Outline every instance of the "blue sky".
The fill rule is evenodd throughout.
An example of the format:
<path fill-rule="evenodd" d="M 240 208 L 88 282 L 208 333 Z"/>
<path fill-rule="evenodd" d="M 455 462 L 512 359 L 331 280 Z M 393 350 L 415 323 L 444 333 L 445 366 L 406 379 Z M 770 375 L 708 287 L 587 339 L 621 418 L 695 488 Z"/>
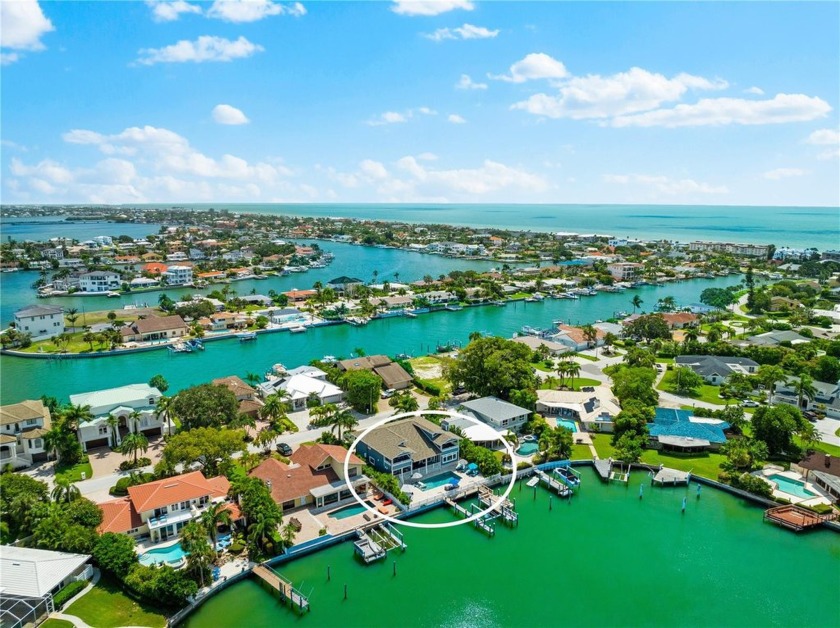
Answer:
<path fill-rule="evenodd" d="M 278 202 L 492 202 L 840 205 L 838 118 L 840 5 L 836 3 L 516 3 L 449 0 L 410 2 L 274 2 L 270 0 L 87 2 L 12 0 L 0 3 L 2 13 L 2 188 L 3 203 Z"/>

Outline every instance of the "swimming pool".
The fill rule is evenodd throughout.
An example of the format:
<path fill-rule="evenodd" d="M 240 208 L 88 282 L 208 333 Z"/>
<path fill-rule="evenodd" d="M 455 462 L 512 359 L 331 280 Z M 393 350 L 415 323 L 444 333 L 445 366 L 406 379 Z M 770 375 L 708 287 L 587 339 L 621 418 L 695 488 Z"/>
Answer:
<path fill-rule="evenodd" d="M 355 503 L 339 509 L 328 514 L 328 518 L 338 519 L 342 519 L 363 513 L 367 510 L 362 504 Z M 373 504 L 367 500 L 366 503 L 368 507 L 373 508 Z"/>
<path fill-rule="evenodd" d="M 424 491 L 440 487 L 452 483 L 458 482 L 462 479 L 454 473 L 449 472 L 444 474 L 433 476 L 422 481 Z"/>
<path fill-rule="evenodd" d="M 779 474 L 775 474 L 768 477 L 769 480 L 771 480 L 777 484 L 777 490 L 802 498 L 806 498 L 816 496 L 816 494 L 810 491 L 805 488 L 804 482 L 797 480 Z"/>
<path fill-rule="evenodd" d="M 530 456 L 538 451 L 539 445 L 535 442 L 523 442 L 520 446 L 515 453 L 522 456 Z"/>
<path fill-rule="evenodd" d="M 179 542 L 169 546 L 161 548 L 157 548 L 149 550 L 140 555 L 139 562 L 144 565 L 163 564 L 168 564 L 174 566 L 178 565 L 183 561 L 187 554 L 183 549 L 179 540 Z"/>
<path fill-rule="evenodd" d="M 561 418 L 557 418 L 556 421 L 558 427 L 563 427 L 574 433 L 578 431 L 576 423 L 573 420 Z"/>

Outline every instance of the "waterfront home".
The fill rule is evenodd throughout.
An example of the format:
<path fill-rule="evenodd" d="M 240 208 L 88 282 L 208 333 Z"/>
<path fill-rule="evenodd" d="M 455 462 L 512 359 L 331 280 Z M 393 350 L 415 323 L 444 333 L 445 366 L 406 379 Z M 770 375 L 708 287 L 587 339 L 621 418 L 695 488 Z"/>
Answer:
<path fill-rule="evenodd" d="M 302 315 L 303 315 L 301 311 L 293 307 L 285 308 L 269 311 L 269 318 L 272 324 L 280 325 L 299 320 Z"/>
<path fill-rule="evenodd" d="M 556 342 L 564 345 L 575 351 L 584 351 L 592 346 L 590 342 L 586 337 L 582 328 L 563 324 L 557 326 L 558 332 L 550 338 Z M 596 328 L 596 338 L 593 342 L 594 346 L 598 347 L 603 345 L 605 334 L 604 332 Z"/>
<path fill-rule="evenodd" d="M 532 414 L 530 410 L 502 400 L 494 396 L 488 396 L 460 403 L 461 412 L 467 416 L 471 416 L 487 424 L 503 433 L 509 430 L 516 432 L 524 425 Z"/>
<path fill-rule="evenodd" d="M 639 263 L 621 262 L 618 262 L 607 265 L 607 269 L 608 271 L 616 281 L 634 281 L 645 265 Z"/>
<path fill-rule="evenodd" d="M 219 378 L 212 380 L 213 385 L 225 387 L 233 393 L 239 403 L 239 413 L 257 418 L 264 404 L 257 396 L 257 390 L 249 385 L 237 376 L 227 376 L 229 377 Z"/>
<path fill-rule="evenodd" d="M 281 293 L 286 296 L 291 303 L 299 303 L 304 302 L 313 297 L 317 296 L 317 290 L 298 290 L 295 289 Z"/>
<path fill-rule="evenodd" d="M 804 336 L 794 331 L 781 331 L 777 330 L 751 336 L 744 341 L 737 343 L 740 346 L 748 345 L 761 346 L 781 346 L 796 345 L 811 342 L 812 339 Z"/>
<path fill-rule="evenodd" d="M 797 463 L 791 464 L 791 470 L 802 474 L 806 480 L 812 482 L 828 493 L 836 504 L 840 504 L 840 458 L 821 452 L 813 452 Z"/>
<path fill-rule="evenodd" d="M 459 457 L 459 440 L 457 436 L 440 428 L 426 419 L 419 417 L 412 417 L 392 422 L 377 428 L 366 435 L 357 446 L 358 455 L 379 471 L 389 473 L 399 477 L 401 482 L 407 481 L 415 472 L 424 475 L 454 469 Z"/>
<path fill-rule="evenodd" d="M 426 292 L 418 294 L 430 304 L 440 304 L 458 301 L 456 293 L 446 290 L 434 290 Z"/>
<path fill-rule="evenodd" d="M 460 430 L 461 435 L 477 445 L 496 450 L 504 448 L 502 437 L 499 431 L 487 424 L 482 422 L 476 423 L 460 417 L 446 417 L 441 419 L 441 427 L 445 430 L 450 430 L 453 428 Z"/>
<path fill-rule="evenodd" d="M 306 409 L 308 400 L 317 399 L 320 404 L 332 403 L 337 404 L 344 398 L 344 390 L 325 380 L 327 376 L 320 377 L 302 373 L 293 373 L 298 369 L 293 369 L 286 376 L 275 381 L 266 382 L 263 389 L 268 388 L 274 391 L 283 391 L 287 394 L 283 399 L 290 403 L 293 411 L 298 411 Z"/>
<path fill-rule="evenodd" d="M 827 383 L 814 380 L 812 384 L 816 391 L 813 400 L 804 395 L 800 406 L 800 410 L 821 411 L 831 418 L 840 418 L 840 383 Z M 783 403 L 795 406 L 799 405 L 799 396 L 796 389 L 799 379 L 795 377 L 788 380 L 777 382 L 774 392 L 773 403 Z"/>
<path fill-rule="evenodd" d="M 191 284 L 193 281 L 193 268 L 185 265 L 171 265 L 163 274 L 163 276 L 166 280 L 168 284 L 174 286 Z"/>
<path fill-rule="evenodd" d="M 120 445 L 124 436 L 130 432 L 140 432 L 149 436 L 161 435 L 168 430 L 162 417 L 157 414 L 156 405 L 161 395 L 159 390 L 144 383 L 140 383 L 109 389 L 70 395 L 70 403 L 75 406 L 88 406 L 93 419 L 79 424 L 77 432 L 78 439 L 85 451 L 91 448 L 107 446 L 116 447 Z"/>
<path fill-rule="evenodd" d="M 337 362 L 337 366 L 341 371 L 362 370 L 370 370 L 379 376 L 382 380 L 386 389 L 401 390 L 409 388 L 412 382 L 412 377 L 403 367 L 391 360 L 388 356 L 382 355 L 375 355 L 348 359 Z"/>
<path fill-rule="evenodd" d="M 392 296 L 380 298 L 380 299 L 374 303 L 387 310 L 398 310 L 412 307 L 413 299 L 411 296 L 404 295 L 406 296 Z"/>
<path fill-rule="evenodd" d="M 572 349 L 568 346 L 545 338 L 529 335 L 515 337 L 513 341 L 529 347 L 532 351 L 536 351 L 541 347 L 545 347 L 549 354 L 553 356 L 558 356 Z"/>
<path fill-rule="evenodd" d="M 160 262 L 150 262 L 145 264 L 141 268 L 141 272 L 150 274 L 151 275 L 161 275 L 167 271 L 169 267 L 165 264 Z"/>
<path fill-rule="evenodd" d="M 94 573 L 90 562 L 91 555 L 51 551 L 33 548 L 2 545 L 0 549 L 0 591 L 2 591 L 2 626 L 36 626 L 54 609 L 53 596 L 70 583 L 83 580 L 89 580 Z"/>
<path fill-rule="evenodd" d="M 141 276 L 132 279 L 129 283 L 130 289 L 141 288 L 148 288 L 159 285 L 159 281 L 157 280 Z"/>
<path fill-rule="evenodd" d="M 670 330 L 699 326 L 699 318 L 696 314 L 689 312 L 669 312 L 661 314 Z"/>
<path fill-rule="evenodd" d="M 33 340 L 47 339 L 64 333 L 65 329 L 64 311 L 61 307 L 33 305 L 17 310 L 14 314 L 15 327 L 18 331 L 31 334 Z"/>
<path fill-rule="evenodd" d="M 39 400 L 27 400 L 15 404 L 0 406 L 0 466 L 10 464 L 15 468 L 25 467 L 47 459 L 48 454 L 45 443 L 44 437 L 51 427 L 51 417 L 49 409 Z"/>
<path fill-rule="evenodd" d="M 103 293 L 120 289 L 121 284 L 120 275 L 114 272 L 108 271 L 90 271 L 92 272 L 82 273 L 79 278 L 80 291 L 88 293 Z"/>
<path fill-rule="evenodd" d="M 675 357 L 675 366 L 680 367 L 689 367 L 709 384 L 716 385 L 723 384 L 732 373 L 739 373 L 747 375 L 751 375 L 756 373 L 759 365 L 752 359 L 728 356 L 698 355 L 687 355 Z"/>
<path fill-rule="evenodd" d="M 101 534 L 107 532 L 127 534 L 135 539 L 148 536 L 153 544 L 177 537 L 181 529 L 189 522 L 198 519 L 209 503 L 226 502 L 230 482 L 223 476 L 207 479 L 199 470 L 180 475 L 129 487 L 127 497 L 98 504 L 103 513 L 103 519 L 98 529 Z"/>
<path fill-rule="evenodd" d="M 352 294 L 353 290 L 364 283 L 362 280 L 346 276 L 340 276 L 327 282 L 325 287 L 330 288 L 340 295 L 348 294 Z"/>
<path fill-rule="evenodd" d="M 622 325 L 617 323 L 603 322 L 593 324 L 593 327 L 603 332 L 605 336 L 608 334 L 613 334 L 616 338 L 620 338 L 622 335 L 624 330 Z"/>
<path fill-rule="evenodd" d="M 616 399 L 609 388 L 605 386 L 593 386 L 592 390 L 584 391 L 554 390 L 537 390 L 536 412 L 544 415 L 570 419 L 579 421 L 585 431 L 610 433 L 614 431 L 614 420 L 621 410 Z"/>
<path fill-rule="evenodd" d="M 312 444 L 299 447 L 291 456 L 288 464 L 273 458 L 266 459 L 248 474 L 264 481 L 270 490 L 272 497 L 286 512 L 298 508 L 311 506 L 317 509 L 338 504 L 353 498 L 347 485 L 348 481 L 361 496 L 365 494 L 370 480 L 363 473 L 364 462 L 355 455 L 351 454 L 346 477 L 344 471 L 344 463 L 347 451 L 344 447 L 333 445 Z"/>
<path fill-rule="evenodd" d="M 692 453 L 701 452 L 709 449 L 716 450 L 727 441 L 724 431 L 730 427 L 729 423 L 713 418 L 695 417 L 690 410 L 682 410 L 670 408 L 656 407 L 654 422 L 648 425 L 649 440 L 648 444 L 651 448 L 684 453 Z"/>
<path fill-rule="evenodd" d="M 152 316 L 138 320 L 120 330 L 124 342 L 145 342 L 172 339 L 182 337 L 187 334 L 187 325 L 179 315 L 170 315 L 159 317 Z"/>

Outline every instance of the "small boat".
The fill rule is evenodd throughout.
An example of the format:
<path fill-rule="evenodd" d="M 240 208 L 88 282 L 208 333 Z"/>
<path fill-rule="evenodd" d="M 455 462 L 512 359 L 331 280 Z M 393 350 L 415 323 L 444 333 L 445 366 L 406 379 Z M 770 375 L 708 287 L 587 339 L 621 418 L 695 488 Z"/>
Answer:
<path fill-rule="evenodd" d="M 107 292 L 106 297 L 111 298 L 118 298 L 122 295 L 118 292 L 114 291 L 111 291 Z"/>
<path fill-rule="evenodd" d="M 410 318 L 416 318 L 418 315 L 412 311 L 408 310 L 404 312 L 404 315 Z"/>
<path fill-rule="evenodd" d="M 240 342 L 243 342 L 255 340 L 257 336 L 256 332 L 250 331 L 252 332 L 245 332 L 237 333 L 236 336 Z"/>
<path fill-rule="evenodd" d="M 289 329 L 290 333 L 303 333 L 307 331 L 306 327 L 302 325 L 298 325 Z"/>
<path fill-rule="evenodd" d="M 529 487 L 533 487 L 536 486 L 539 482 L 539 477 L 535 476 L 534 476 L 525 484 Z"/>
<path fill-rule="evenodd" d="M 204 351 L 205 347 L 203 343 L 200 339 L 196 338 L 191 340 L 186 341 L 186 344 L 193 349 Z"/>
<path fill-rule="evenodd" d="M 331 355 L 326 355 L 320 360 L 325 364 L 332 364 L 336 362 L 337 360 L 335 356 Z"/>
<path fill-rule="evenodd" d="M 192 348 L 186 343 L 180 341 L 168 346 L 168 350 L 173 353 L 188 353 L 192 352 Z"/>
<path fill-rule="evenodd" d="M 448 311 L 459 311 L 463 310 L 463 307 L 459 305 L 446 305 L 444 309 Z"/>

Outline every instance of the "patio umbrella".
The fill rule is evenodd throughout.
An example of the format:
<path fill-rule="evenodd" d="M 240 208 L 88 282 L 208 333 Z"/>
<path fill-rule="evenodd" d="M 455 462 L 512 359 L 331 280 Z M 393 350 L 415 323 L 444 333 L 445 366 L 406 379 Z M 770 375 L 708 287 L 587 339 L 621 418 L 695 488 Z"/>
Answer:
<path fill-rule="evenodd" d="M 477 464 L 475 463 L 471 463 L 467 466 L 467 470 L 477 470 L 478 468 Z"/>
<path fill-rule="evenodd" d="M 421 473 L 417 472 L 412 475 L 410 479 L 414 481 L 421 480 L 423 476 L 422 475 Z"/>

